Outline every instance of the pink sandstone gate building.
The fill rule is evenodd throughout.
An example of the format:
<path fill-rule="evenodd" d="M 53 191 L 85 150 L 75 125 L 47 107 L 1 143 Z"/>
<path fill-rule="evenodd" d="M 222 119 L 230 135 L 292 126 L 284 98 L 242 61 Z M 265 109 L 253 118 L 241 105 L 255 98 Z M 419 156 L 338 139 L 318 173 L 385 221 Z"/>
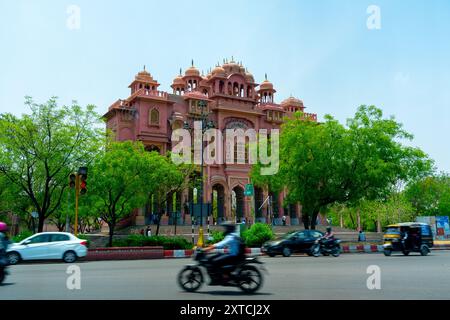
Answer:
<path fill-rule="evenodd" d="M 219 130 L 240 128 L 245 129 L 252 128 L 256 130 L 265 129 L 280 128 L 284 117 L 288 117 L 298 110 L 304 112 L 305 107 L 302 101 L 291 96 L 279 104 L 275 102 L 275 92 L 274 85 L 266 79 L 260 84 L 256 83 L 254 77 L 242 64 L 231 60 L 215 67 L 204 77 L 193 64 L 182 75 L 182 71 L 171 83 L 172 93 L 159 90 L 160 84 L 145 69 L 137 74 L 130 86 L 131 94 L 126 100 L 119 100 L 112 104 L 104 116 L 107 123 L 107 128 L 114 132 L 117 140 L 141 140 L 148 151 L 156 151 L 164 154 L 172 149 L 171 135 L 173 130 L 180 128 L 186 123 L 191 124 L 199 115 L 199 101 L 206 101 L 210 119 Z M 273 201 L 274 223 L 280 224 L 282 215 L 287 215 L 289 224 L 299 224 L 301 220 L 301 205 L 283 205 L 286 192 L 276 193 L 256 187 L 254 198 L 244 197 L 244 186 L 251 182 L 249 176 L 250 164 L 204 165 L 204 203 L 214 203 L 216 221 L 240 219 L 244 217 L 249 221 L 267 221 L 267 208 L 257 210 L 268 195 L 272 195 Z M 182 194 L 168 195 L 173 198 L 163 210 L 167 213 L 180 212 L 178 223 L 191 223 L 190 205 L 196 201 L 196 190 L 186 190 Z M 146 207 L 137 210 L 134 219 L 136 225 L 150 224 L 151 215 L 162 208 L 155 208 L 150 199 Z M 166 214 L 162 219 L 162 224 L 174 223 L 170 215 Z M 310 120 L 317 121 L 317 114 L 304 113 Z"/>

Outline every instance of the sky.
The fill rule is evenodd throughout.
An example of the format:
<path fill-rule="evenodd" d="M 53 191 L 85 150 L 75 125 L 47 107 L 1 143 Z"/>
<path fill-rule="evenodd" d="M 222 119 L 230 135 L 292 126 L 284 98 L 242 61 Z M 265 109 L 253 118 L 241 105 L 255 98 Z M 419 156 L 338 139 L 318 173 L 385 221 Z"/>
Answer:
<path fill-rule="evenodd" d="M 36 102 L 42 103 L 57 95 L 60 104 L 69 104 L 74 100 L 83 105 L 94 104 L 102 115 L 115 100 L 129 96 L 128 86 L 143 66 L 161 83 L 160 89 L 171 92 L 170 84 L 181 68 L 188 68 L 193 58 L 196 67 L 205 71 L 227 58 L 243 62 L 258 82 L 262 82 L 266 73 L 277 91 L 275 98 L 278 103 L 292 95 L 304 100 L 307 112 L 317 113 L 320 121 L 328 113 L 342 122 L 353 116 L 360 104 L 374 105 L 382 109 L 386 116 L 394 116 L 415 139 L 407 144 L 422 148 L 435 162 L 438 170 L 450 172 L 450 1 L 446 0 L 370 0 L 271 0 L 232 0 L 222 1 L 200 0 L 126 0 L 59 1 L 55 0 L 0 0 L 0 112 L 11 112 L 18 115 L 30 112 L 24 104 L 24 96 L 32 96 Z"/>

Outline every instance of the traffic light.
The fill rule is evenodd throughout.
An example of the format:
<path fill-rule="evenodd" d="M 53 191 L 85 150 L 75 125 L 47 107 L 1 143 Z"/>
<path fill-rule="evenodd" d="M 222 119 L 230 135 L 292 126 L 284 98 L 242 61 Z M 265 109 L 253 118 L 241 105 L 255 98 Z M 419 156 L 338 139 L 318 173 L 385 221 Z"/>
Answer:
<path fill-rule="evenodd" d="M 72 189 L 76 187 L 76 175 L 77 174 L 74 173 L 70 174 L 69 179 L 69 187 Z"/>
<path fill-rule="evenodd" d="M 82 195 L 86 194 L 87 190 L 87 173 L 88 169 L 85 167 L 80 167 L 78 172 L 80 179 L 80 195 Z"/>

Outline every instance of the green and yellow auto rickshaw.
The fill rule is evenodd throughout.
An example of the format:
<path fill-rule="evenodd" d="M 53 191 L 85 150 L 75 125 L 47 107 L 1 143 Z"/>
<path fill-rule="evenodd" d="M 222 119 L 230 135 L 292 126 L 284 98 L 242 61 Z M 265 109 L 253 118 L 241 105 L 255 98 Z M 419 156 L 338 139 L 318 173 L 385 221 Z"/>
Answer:
<path fill-rule="evenodd" d="M 428 224 L 415 222 L 411 222 L 407 223 L 400 223 L 387 226 L 383 237 L 384 243 L 384 252 L 385 256 L 390 256 L 392 253 L 397 251 L 407 255 L 412 252 L 417 252 L 424 256 L 428 254 L 433 246 L 433 236 L 431 228 Z"/>

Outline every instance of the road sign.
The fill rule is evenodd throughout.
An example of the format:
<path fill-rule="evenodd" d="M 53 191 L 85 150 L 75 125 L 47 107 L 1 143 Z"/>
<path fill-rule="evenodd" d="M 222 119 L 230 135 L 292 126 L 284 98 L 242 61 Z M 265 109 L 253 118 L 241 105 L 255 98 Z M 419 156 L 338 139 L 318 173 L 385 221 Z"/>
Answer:
<path fill-rule="evenodd" d="M 253 184 L 247 184 L 245 187 L 244 195 L 250 197 L 252 197 L 254 194 L 254 189 Z"/>

